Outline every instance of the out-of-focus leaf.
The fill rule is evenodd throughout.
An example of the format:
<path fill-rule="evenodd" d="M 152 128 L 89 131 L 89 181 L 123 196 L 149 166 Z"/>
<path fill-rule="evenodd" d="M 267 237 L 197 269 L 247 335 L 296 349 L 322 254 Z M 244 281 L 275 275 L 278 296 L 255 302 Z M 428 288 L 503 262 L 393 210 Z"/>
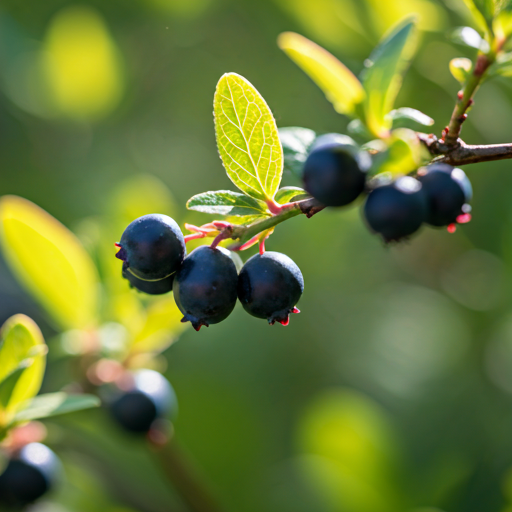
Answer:
<path fill-rule="evenodd" d="M 477 26 L 482 30 L 488 34 L 490 34 L 494 17 L 497 0 L 464 0 L 464 2 L 470 11 Z"/>
<path fill-rule="evenodd" d="M 377 167 L 372 170 L 378 173 L 389 173 L 395 176 L 406 174 L 415 170 L 427 161 L 430 156 L 425 152 L 427 151 L 419 141 L 414 131 L 404 128 L 400 128 L 392 131 L 390 138 L 386 141 L 388 148 L 386 152 L 382 155 L 382 159 L 377 161 Z"/>
<path fill-rule="evenodd" d="M 401 457 L 395 434 L 384 411 L 368 398 L 352 391 L 338 389 L 323 393 L 309 406 L 299 425 L 299 444 L 301 451 L 311 457 L 310 462 L 305 469 L 310 480 L 332 504 L 332 510 L 370 512 L 380 511 L 389 512 L 404 509 L 401 496 L 399 472 Z"/>
<path fill-rule="evenodd" d="M 304 163 L 307 158 L 310 148 L 316 137 L 316 133 L 312 130 L 306 128 L 296 127 L 286 127 L 284 128 L 279 128 L 279 135 L 283 149 L 284 161 L 284 170 L 290 172 L 296 176 L 301 178 Z"/>
<path fill-rule="evenodd" d="M 367 142 L 372 139 L 373 136 L 368 129 L 360 119 L 354 119 L 347 125 L 347 131 L 352 135 L 357 138 L 363 140 L 361 141 Z"/>
<path fill-rule="evenodd" d="M 259 200 L 272 200 L 280 184 L 283 170 L 283 153 L 275 120 L 266 102 L 253 85 L 237 73 L 227 73 L 221 77 L 217 85 L 214 100 L 215 125 L 218 149 L 228 176 L 239 189 L 246 194 Z"/>
<path fill-rule="evenodd" d="M 0 199 L 0 239 L 3 252 L 11 269 L 24 285 L 45 308 L 59 326 L 64 329 L 75 328 L 88 328 L 95 323 L 97 309 L 98 279 L 93 262 L 76 237 L 65 227 L 49 214 L 28 200 L 15 196 L 5 196 Z"/>
<path fill-rule="evenodd" d="M 47 394 L 40 395 L 25 403 L 23 408 L 14 417 L 14 422 L 22 422 L 36 420 L 96 407 L 100 406 L 100 400 L 97 396 L 83 394 L 77 395 L 69 395 L 63 392 Z"/>
<path fill-rule="evenodd" d="M 55 103 L 62 114 L 80 120 L 93 120 L 108 114 L 118 103 L 122 94 L 123 85 L 121 75 L 118 52 L 105 24 L 99 13 L 89 7 L 81 6 L 73 6 L 58 12 L 50 25 L 46 38 L 42 55 L 45 74 Z"/>
<path fill-rule="evenodd" d="M 496 61 L 491 67 L 490 70 L 490 74 L 497 74 L 503 76 L 508 77 L 512 76 L 512 53 L 499 54 Z"/>
<path fill-rule="evenodd" d="M 434 125 L 434 120 L 427 115 L 418 110 L 412 108 L 405 107 L 390 111 L 389 115 L 392 120 L 392 128 L 398 128 L 402 127 L 414 129 L 419 127 L 430 126 Z"/>
<path fill-rule="evenodd" d="M 459 83 L 464 84 L 472 70 L 472 61 L 467 58 L 455 58 L 450 61 L 449 66 L 450 71 L 453 76 Z"/>
<path fill-rule="evenodd" d="M 507 1 L 503 9 L 495 19 L 493 25 L 494 32 L 497 38 L 504 40 L 508 39 L 512 33 L 512 4 Z"/>
<path fill-rule="evenodd" d="M 40 330 L 33 320 L 22 314 L 11 317 L 4 325 L 1 332 L 2 341 L 0 345 L 0 375 L 1 389 L 0 424 L 10 420 L 11 414 L 21 407 L 21 403 L 32 398 L 38 393 L 41 386 L 46 364 L 46 356 L 47 348 Z"/>
<path fill-rule="evenodd" d="M 246 216 L 261 213 L 266 213 L 268 209 L 265 203 L 252 197 L 236 192 L 224 190 L 218 191 L 211 191 L 195 195 L 189 199 L 186 205 L 188 209 L 205 213 L 236 216 Z"/>
<path fill-rule="evenodd" d="M 171 297 L 158 300 L 150 305 L 147 310 L 147 316 L 145 324 L 141 331 L 136 335 L 130 350 L 131 353 L 149 352 L 161 352 L 174 342 L 186 327 L 186 324 L 181 322 L 183 315 L 176 305 L 174 299 Z"/>
<path fill-rule="evenodd" d="M 275 197 L 276 202 L 283 204 L 287 203 L 293 200 L 296 201 L 310 196 L 305 190 L 298 187 L 290 186 L 288 187 L 284 187 L 278 190 Z"/>
<path fill-rule="evenodd" d="M 285 32 L 278 37 L 278 45 L 322 90 L 337 112 L 349 115 L 355 115 L 355 107 L 364 100 L 365 94 L 362 86 L 358 79 L 350 70 L 331 54 L 321 47 L 301 35 L 291 32 Z"/>
<path fill-rule="evenodd" d="M 490 48 L 489 47 L 489 43 L 484 39 L 480 35 L 477 31 L 470 27 L 458 27 L 452 34 L 452 39 L 456 42 L 458 42 L 470 47 L 478 49 L 484 52 L 488 52 Z"/>
<path fill-rule="evenodd" d="M 414 20 L 408 20 L 397 27 L 380 43 L 372 53 L 367 62 L 367 67 L 363 75 L 363 85 L 367 95 L 364 104 L 366 123 L 373 134 L 380 137 L 386 135 L 391 126 L 391 120 L 386 116 L 392 110 L 394 102 L 402 84 L 403 75 L 412 56 L 414 46 L 412 38 L 415 24 Z"/>

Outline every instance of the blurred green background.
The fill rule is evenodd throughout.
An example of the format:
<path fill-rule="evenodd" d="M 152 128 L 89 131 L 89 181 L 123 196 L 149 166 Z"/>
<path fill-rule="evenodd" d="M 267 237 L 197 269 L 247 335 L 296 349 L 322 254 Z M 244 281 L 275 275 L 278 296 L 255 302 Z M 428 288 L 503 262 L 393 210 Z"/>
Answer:
<path fill-rule="evenodd" d="M 406 511 L 487 512 L 512 510 L 512 175 L 508 161 L 466 167 L 474 188 L 473 221 L 453 234 L 427 228 L 408 243 L 386 248 L 362 223 L 358 205 L 348 209 L 325 211 L 312 219 L 297 218 L 277 227 L 266 248 L 286 253 L 296 261 L 305 277 L 305 292 L 289 327 L 272 326 L 245 314 L 239 305 L 227 321 L 196 333 L 189 328 L 165 353 L 165 371 L 181 402 L 176 434 L 198 465 L 227 512 L 393 512 Z M 0 195 L 17 194 L 35 202 L 83 237 L 86 247 L 94 237 L 94 220 L 114 217 L 127 181 L 142 174 L 153 176 L 163 197 L 144 197 L 149 206 L 162 203 L 166 185 L 175 201 L 175 218 L 198 224 L 210 221 L 207 215 L 185 213 L 184 204 L 191 195 L 208 190 L 232 188 L 216 151 L 211 105 L 216 82 L 223 73 L 235 71 L 255 84 L 274 112 L 278 126 L 304 126 L 319 132 L 345 132 L 347 120 L 336 113 L 316 86 L 276 47 L 277 35 L 294 29 L 326 47 L 357 73 L 383 33 L 406 14 L 419 13 L 421 33 L 417 51 L 397 104 L 417 108 L 437 120 L 433 130 L 439 134 L 450 116 L 458 86 L 447 68 L 451 57 L 473 57 L 475 50 L 457 44 L 449 37 L 454 28 L 471 23 L 462 0 L 246 0 L 88 0 L 78 4 L 64 0 L 3 0 L 0 6 Z M 59 491 L 31 509 L 35 512 L 180 512 L 186 510 L 143 443 L 120 431 L 101 409 L 48 422 L 48 443 L 65 461 L 65 481 Z M 512 81 L 497 79 L 483 86 L 462 133 L 467 143 L 496 143 L 512 141 Z M 53 392 L 71 382 L 73 365 L 58 355 L 58 338 L 41 309 L 23 292 L 3 262 L 0 266 L 0 323 L 14 313 L 24 312 L 38 321 L 50 343 L 50 359 L 44 389 Z M 301 185 L 287 174 L 282 185 Z"/>

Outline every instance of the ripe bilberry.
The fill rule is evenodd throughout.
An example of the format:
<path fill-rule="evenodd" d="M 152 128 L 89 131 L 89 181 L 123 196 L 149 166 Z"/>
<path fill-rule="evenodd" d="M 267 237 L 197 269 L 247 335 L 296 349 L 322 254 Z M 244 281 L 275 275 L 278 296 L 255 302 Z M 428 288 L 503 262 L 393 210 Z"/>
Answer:
<path fill-rule="evenodd" d="M 125 269 L 141 280 L 158 280 L 163 279 L 175 273 L 181 264 L 186 252 L 184 237 L 177 223 L 170 217 L 159 214 L 151 214 L 140 217 L 128 225 L 123 234 L 120 241 L 117 245 L 120 249 L 116 256 L 125 262 Z"/>
<path fill-rule="evenodd" d="M 190 321 L 195 329 L 199 330 L 202 325 L 206 326 L 220 322 L 229 316 L 235 306 L 237 297 L 237 283 L 238 277 L 235 264 L 226 249 L 207 246 L 200 246 L 193 251 L 184 259 L 183 263 L 174 280 L 173 291 L 177 306 L 184 315 L 182 322 Z"/>
<path fill-rule="evenodd" d="M 149 431 L 155 420 L 163 418 L 169 415 L 174 416 L 177 411 L 177 401 L 175 393 L 167 379 L 157 372 L 152 370 L 139 370 L 131 375 L 133 381 L 131 389 L 123 392 L 111 403 L 110 410 L 113 416 L 124 429 L 136 433 L 145 433 Z"/>
<path fill-rule="evenodd" d="M 371 230 L 381 235 L 385 242 L 396 241 L 409 236 L 418 230 L 427 217 L 427 202 L 420 182 L 412 177 L 404 176 L 391 183 L 379 186 L 370 192 L 364 206 L 364 217 Z"/>
<path fill-rule="evenodd" d="M 39 443 L 31 443 L 26 445 L 8 461 L 6 468 L 0 476 L 0 504 L 8 507 L 19 508 L 33 502 L 41 497 L 54 487 L 60 472 L 60 463 L 54 452 L 44 445 Z"/>
<path fill-rule="evenodd" d="M 367 171 L 371 162 L 367 154 L 359 152 L 350 144 L 344 143 L 345 137 L 337 136 L 339 140 L 332 135 L 321 136 L 315 144 L 304 165 L 303 174 L 303 181 L 306 191 L 325 206 L 343 206 L 352 202 L 364 191 Z M 319 141 L 324 138 L 325 142 Z"/>
<path fill-rule="evenodd" d="M 267 251 L 263 255 L 258 254 L 250 258 L 243 267 L 240 273 L 238 283 L 238 297 L 244 308 L 250 314 L 258 318 L 266 318 L 270 324 L 274 324 L 276 321 L 284 325 L 288 325 L 290 313 L 296 313 L 300 311 L 295 307 L 304 290 L 304 281 L 299 267 L 286 255 L 275 252 Z"/>
<path fill-rule="evenodd" d="M 175 274 L 172 275 L 160 280 L 154 281 L 148 281 L 137 278 L 126 269 L 123 263 L 122 277 L 129 281 L 130 287 L 135 288 L 144 293 L 152 295 L 158 295 L 170 292 L 172 289 Z"/>
<path fill-rule="evenodd" d="M 431 165 L 425 168 L 420 169 L 418 173 L 418 179 L 422 184 L 422 189 L 426 197 L 428 205 L 428 210 L 426 220 L 427 223 L 434 226 L 446 226 L 456 222 L 459 216 L 467 214 L 470 210 L 468 203 L 471 199 L 472 195 L 472 190 L 471 183 L 462 169 L 454 168 L 447 164 L 440 163 Z"/>

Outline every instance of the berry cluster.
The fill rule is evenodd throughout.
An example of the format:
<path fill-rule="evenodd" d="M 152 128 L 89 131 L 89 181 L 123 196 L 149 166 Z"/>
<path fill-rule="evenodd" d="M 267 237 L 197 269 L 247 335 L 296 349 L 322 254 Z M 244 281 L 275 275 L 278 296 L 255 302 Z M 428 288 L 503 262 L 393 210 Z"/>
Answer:
<path fill-rule="evenodd" d="M 119 250 L 116 256 L 123 261 L 122 275 L 129 281 L 132 287 L 149 294 L 161 294 L 173 290 L 175 301 L 183 316 L 182 322 L 190 321 L 195 329 L 220 322 L 228 317 L 234 308 L 238 298 L 247 312 L 253 316 L 267 319 L 270 324 L 277 322 L 287 326 L 290 313 L 299 313 L 296 305 L 304 289 L 303 277 L 297 265 L 288 257 L 281 253 L 269 252 L 251 257 L 242 268 L 239 276 L 229 250 L 220 247 L 200 246 L 186 256 L 185 241 L 182 233 L 175 221 L 167 216 L 152 214 L 136 219 L 125 230 L 117 246 Z"/>
<path fill-rule="evenodd" d="M 0 475 L 0 510 L 8 509 L 20 509 L 40 498 L 54 487 L 60 472 L 60 463 L 54 452 L 44 445 L 34 442 L 24 446 L 10 457 L 4 471 Z"/>
<path fill-rule="evenodd" d="M 303 180 L 305 188 L 313 197 L 326 206 L 343 206 L 352 202 L 364 192 L 368 192 L 363 211 L 364 218 L 370 229 L 381 236 L 385 242 L 398 241 L 412 235 L 424 223 L 434 226 L 446 226 L 450 232 L 455 231 L 456 223 L 464 223 L 469 221 L 471 208 L 468 203 L 472 195 L 472 188 L 469 180 L 462 170 L 443 163 L 434 164 L 418 170 L 417 177 L 404 176 L 392 181 L 385 181 L 381 179 L 367 180 L 368 165 L 362 157 L 363 153 L 355 151 L 353 146 L 337 141 L 331 137 L 325 135 L 327 142 L 315 144 L 304 165 Z"/>

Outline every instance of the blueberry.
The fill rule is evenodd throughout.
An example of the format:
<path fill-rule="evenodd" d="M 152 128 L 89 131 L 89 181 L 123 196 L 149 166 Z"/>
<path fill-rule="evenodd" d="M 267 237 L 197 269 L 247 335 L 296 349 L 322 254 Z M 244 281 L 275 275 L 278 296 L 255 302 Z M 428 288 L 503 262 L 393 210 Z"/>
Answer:
<path fill-rule="evenodd" d="M 183 322 L 190 321 L 195 329 L 199 330 L 202 325 L 206 326 L 220 322 L 229 316 L 235 306 L 237 297 L 237 283 L 238 277 L 236 267 L 227 250 L 222 248 L 212 248 L 208 246 L 201 246 L 192 251 L 185 259 L 174 280 L 173 291 L 177 306 L 184 315 Z"/>
<path fill-rule="evenodd" d="M 339 141 L 334 137 L 327 138 L 325 143 L 315 143 L 314 148 L 305 162 L 303 173 L 303 180 L 306 191 L 325 206 L 344 206 L 352 202 L 364 191 L 369 164 L 371 163 L 367 154 L 358 152 L 354 147 L 349 144 L 341 142 L 345 139 L 338 135 Z"/>
<path fill-rule="evenodd" d="M 446 226 L 457 221 L 457 217 L 467 212 L 465 206 L 471 199 L 472 195 L 472 190 L 471 183 L 462 169 L 454 168 L 450 165 L 441 163 L 432 165 L 422 169 L 418 173 L 418 179 L 421 183 L 428 202 L 428 210 L 426 222 L 434 226 Z"/>
<path fill-rule="evenodd" d="M 10 459 L 4 471 L 0 476 L 0 503 L 7 507 L 19 508 L 33 502 L 41 497 L 53 488 L 60 472 L 60 463 L 54 452 L 44 445 L 37 443 L 31 443 L 26 445 L 14 456 Z"/>
<path fill-rule="evenodd" d="M 371 230 L 381 235 L 385 242 L 396 241 L 409 236 L 418 230 L 427 217 L 427 201 L 420 182 L 412 177 L 404 176 L 389 184 L 379 186 L 370 192 L 364 206 L 364 217 Z"/>
<path fill-rule="evenodd" d="M 152 370 L 139 370 L 133 374 L 133 388 L 121 393 L 110 406 L 110 410 L 113 416 L 124 429 L 136 433 L 145 433 L 149 431 L 155 420 L 163 418 L 169 415 L 174 416 L 177 410 L 177 401 L 175 393 L 167 379 L 157 372 Z"/>
<path fill-rule="evenodd" d="M 150 214 L 139 218 L 130 223 L 124 232 L 118 245 L 120 249 L 116 256 L 125 262 L 125 269 L 138 278 L 144 280 L 157 280 L 166 278 L 176 272 L 183 261 L 186 251 L 184 237 L 177 223 L 170 217 L 159 214 Z"/>
<path fill-rule="evenodd" d="M 146 281 L 138 278 L 128 271 L 123 264 L 122 277 L 128 280 L 131 287 L 150 295 L 158 295 L 170 292 L 172 289 L 175 274 L 172 275 L 157 281 Z"/>
<path fill-rule="evenodd" d="M 304 281 L 300 270 L 296 264 L 286 255 L 276 252 L 267 251 L 262 255 L 258 254 L 250 258 L 245 264 L 240 272 L 238 284 L 238 297 L 244 308 L 250 314 L 258 318 L 266 318 L 271 325 L 278 321 L 284 325 L 288 324 L 289 314 L 298 311 L 295 307 L 304 290 Z"/>

